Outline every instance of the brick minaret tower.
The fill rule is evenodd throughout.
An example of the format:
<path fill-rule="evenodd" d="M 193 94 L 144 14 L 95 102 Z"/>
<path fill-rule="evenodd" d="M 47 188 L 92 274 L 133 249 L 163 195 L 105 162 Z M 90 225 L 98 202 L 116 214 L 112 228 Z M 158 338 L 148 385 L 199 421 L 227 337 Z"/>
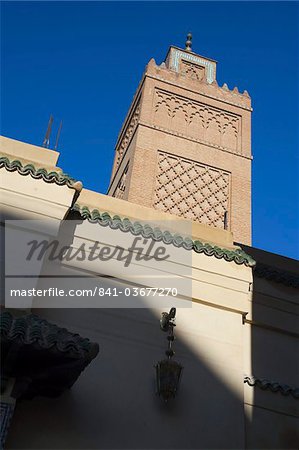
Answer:
<path fill-rule="evenodd" d="M 247 92 L 239 93 L 237 87 L 230 91 L 226 84 L 219 88 L 216 79 L 216 61 L 196 54 L 191 49 L 191 35 L 188 34 L 185 51 L 171 45 L 165 61 L 159 67 L 152 58 L 148 64 L 119 135 L 115 151 L 115 157 L 108 194 L 135 203 L 167 212 L 211 226 L 232 230 L 235 241 L 251 245 L 251 101 Z"/>

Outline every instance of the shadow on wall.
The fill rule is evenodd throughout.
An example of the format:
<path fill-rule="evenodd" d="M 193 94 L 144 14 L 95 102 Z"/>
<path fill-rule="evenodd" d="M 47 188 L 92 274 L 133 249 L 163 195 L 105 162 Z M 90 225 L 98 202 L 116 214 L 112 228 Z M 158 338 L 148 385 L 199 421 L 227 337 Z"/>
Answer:
<path fill-rule="evenodd" d="M 166 335 L 159 329 L 159 319 L 146 309 L 119 310 L 113 309 L 61 310 L 39 310 L 39 315 L 80 334 L 100 343 L 100 354 L 81 376 L 71 390 L 56 399 L 36 398 L 30 401 L 23 401 L 17 406 L 6 443 L 6 449 L 99 449 L 118 448 L 133 449 L 186 449 L 243 448 L 244 437 L 243 399 L 238 397 L 184 342 L 184 334 L 191 330 L 180 330 L 180 310 L 177 311 L 177 340 L 175 344 L 176 360 L 183 364 L 184 368 L 182 383 L 177 399 L 166 404 L 155 395 L 155 377 L 154 364 L 163 358 L 166 345 Z M 232 378 L 237 378 L 238 374 L 232 373 Z"/>
<path fill-rule="evenodd" d="M 47 320 L 100 344 L 100 353 L 84 371 L 71 389 L 54 399 L 39 397 L 17 402 L 5 445 L 6 449 L 152 449 L 239 449 L 244 447 L 243 379 L 241 342 L 242 326 L 241 315 L 194 303 L 192 308 L 177 309 L 177 320 L 175 349 L 176 353 L 175 359 L 184 366 L 182 382 L 177 398 L 166 404 L 156 395 L 155 364 L 164 358 L 167 345 L 166 334 L 161 331 L 159 324 L 161 310 L 139 309 L 36 309 L 31 311 Z M 218 324 L 228 322 L 226 334 L 218 330 Z"/>
<path fill-rule="evenodd" d="M 254 272 L 253 284 L 251 340 L 251 358 L 252 374 L 247 374 L 256 377 L 250 381 L 256 386 L 250 387 L 245 383 L 245 399 L 247 448 L 252 449 L 260 448 L 267 449 L 299 449 L 299 441 L 298 421 L 299 417 L 299 366 L 298 361 L 299 347 L 298 297 L 299 279 L 299 262 L 294 260 L 243 245 L 237 244 L 241 246 L 245 252 L 251 255 L 257 262 Z"/>
<path fill-rule="evenodd" d="M 56 399 L 37 397 L 30 401 L 22 401 L 17 405 L 6 442 L 6 449 L 202 449 L 285 448 L 297 448 L 295 400 L 290 396 L 254 388 L 254 409 L 250 405 L 253 388 L 243 383 L 243 340 L 244 328 L 241 315 L 194 302 L 191 309 L 177 309 L 177 320 L 175 349 L 176 353 L 175 359 L 185 367 L 178 397 L 166 405 L 155 394 L 155 363 L 163 359 L 167 341 L 159 326 L 160 310 L 138 309 L 42 309 L 33 311 L 39 316 L 99 343 L 101 353 L 81 375 L 72 388 Z M 252 326 L 252 374 L 294 385 L 296 372 L 295 344 L 293 336 L 264 327 Z M 273 307 L 273 302 L 280 302 L 277 290 L 282 289 L 282 296 L 288 295 L 289 305 L 295 293 L 271 281 L 255 278 L 253 297 L 253 321 L 260 323 L 280 321 L 282 305 Z M 288 316 L 283 313 L 283 329 Z M 245 414 L 244 409 L 244 386 L 245 390 Z"/>

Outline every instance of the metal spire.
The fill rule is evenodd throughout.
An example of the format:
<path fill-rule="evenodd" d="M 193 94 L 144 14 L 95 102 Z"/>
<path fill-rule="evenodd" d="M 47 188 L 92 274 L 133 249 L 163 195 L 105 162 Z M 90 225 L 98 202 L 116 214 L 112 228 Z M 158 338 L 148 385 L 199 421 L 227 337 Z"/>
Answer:
<path fill-rule="evenodd" d="M 186 46 L 185 49 L 187 51 L 192 52 L 192 34 L 190 33 L 187 34 L 187 39 L 185 45 Z"/>

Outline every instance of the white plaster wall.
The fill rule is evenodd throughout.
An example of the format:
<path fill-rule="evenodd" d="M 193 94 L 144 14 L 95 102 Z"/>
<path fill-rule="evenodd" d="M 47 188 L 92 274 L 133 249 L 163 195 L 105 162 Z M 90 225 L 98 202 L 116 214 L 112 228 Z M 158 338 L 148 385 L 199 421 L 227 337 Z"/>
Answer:
<path fill-rule="evenodd" d="M 38 312 L 44 317 L 100 343 L 100 354 L 85 371 L 71 390 L 57 400 L 37 399 L 18 405 L 7 442 L 7 448 L 95 448 L 184 449 L 244 448 L 243 371 L 242 324 L 240 315 L 194 303 L 192 310 L 177 310 L 177 324 L 176 359 L 185 366 L 179 396 L 166 406 L 155 394 L 154 363 L 163 358 L 166 345 L 166 334 L 159 330 L 159 311 L 150 311 L 145 309 L 123 310 L 92 309 L 88 310 L 43 310 Z"/>

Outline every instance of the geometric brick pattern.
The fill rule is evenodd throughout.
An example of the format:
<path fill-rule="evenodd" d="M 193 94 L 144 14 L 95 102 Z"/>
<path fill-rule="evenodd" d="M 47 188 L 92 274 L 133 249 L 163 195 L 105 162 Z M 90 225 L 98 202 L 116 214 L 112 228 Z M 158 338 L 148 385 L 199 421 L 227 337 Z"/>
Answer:
<path fill-rule="evenodd" d="M 155 91 L 154 116 L 154 123 L 160 127 L 195 138 L 201 142 L 207 142 L 219 148 L 223 148 L 238 154 L 242 153 L 241 146 L 241 137 L 240 133 L 241 127 L 241 117 L 223 110 L 202 104 L 202 103 L 158 89 Z"/>
<path fill-rule="evenodd" d="M 114 169 L 115 172 L 119 165 L 126 150 L 130 142 L 132 136 L 137 126 L 140 113 L 140 104 L 138 103 L 135 109 L 132 114 L 130 121 L 125 131 L 122 139 L 116 149 L 116 161 Z"/>
<path fill-rule="evenodd" d="M 158 152 L 158 163 L 154 204 L 154 208 L 190 219 L 202 223 L 220 228 L 224 228 L 225 214 L 229 217 L 230 174 L 225 171 L 198 163 L 198 162 L 176 156 L 163 152 Z"/>
<path fill-rule="evenodd" d="M 191 63 L 187 61 L 182 60 L 180 65 L 181 73 L 185 75 L 189 78 L 199 81 L 201 81 L 205 76 L 205 68 L 196 64 Z"/>

